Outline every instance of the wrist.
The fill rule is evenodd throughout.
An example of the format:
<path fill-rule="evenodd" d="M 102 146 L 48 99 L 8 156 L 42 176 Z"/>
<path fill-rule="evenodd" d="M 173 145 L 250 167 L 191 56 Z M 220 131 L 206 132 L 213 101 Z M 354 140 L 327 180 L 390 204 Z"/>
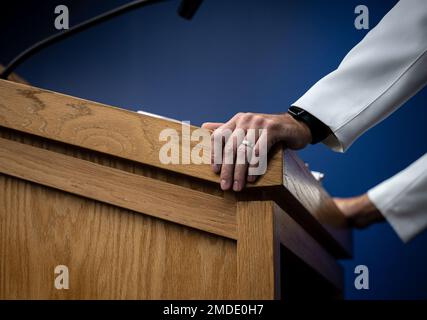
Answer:
<path fill-rule="evenodd" d="M 306 125 L 310 131 L 311 136 L 310 143 L 315 144 L 319 142 L 324 140 L 325 138 L 331 134 L 330 128 L 320 120 L 305 110 L 295 106 L 291 106 L 288 110 L 288 112 L 293 118 L 302 123 Z"/>
<path fill-rule="evenodd" d="M 284 140 L 291 149 L 299 149 L 303 148 L 308 144 L 310 144 L 312 140 L 312 136 L 311 131 L 307 124 L 294 118 L 293 116 L 288 113 L 283 114 L 284 119 L 283 124 Z"/>
<path fill-rule="evenodd" d="M 381 220 L 383 220 L 383 217 L 381 213 L 375 205 L 370 199 L 366 193 L 360 196 L 359 195 L 360 207 L 360 214 L 364 216 L 365 218 L 371 222 L 375 222 Z"/>
<path fill-rule="evenodd" d="M 354 203 L 349 213 L 349 218 L 353 221 L 356 226 L 361 227 L 365 227 L 377 222 L 384 220 L 384 218 L 381 213 L 374 204 L 369 198 L 366 193 L 354 198 Z"/>

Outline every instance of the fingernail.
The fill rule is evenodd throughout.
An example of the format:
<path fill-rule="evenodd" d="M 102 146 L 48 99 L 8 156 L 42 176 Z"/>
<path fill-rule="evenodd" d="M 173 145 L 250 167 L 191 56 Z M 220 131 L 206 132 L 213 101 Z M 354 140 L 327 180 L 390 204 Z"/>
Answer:
<path fill-rule="evenodd" d="M 221 188 L 222 190 L 226 190 L 228 182 L 227 184 L 227 180 L 223 179 L 222 178 L 220 185 L 221 183 Z"/>
<path fill-rule="evenodd" d="M 238 180 L 234 181 L 233 186 L 233 190 L 236 191 L 240 191 L 240 186 L 238 181 L 236 181 Z"/>

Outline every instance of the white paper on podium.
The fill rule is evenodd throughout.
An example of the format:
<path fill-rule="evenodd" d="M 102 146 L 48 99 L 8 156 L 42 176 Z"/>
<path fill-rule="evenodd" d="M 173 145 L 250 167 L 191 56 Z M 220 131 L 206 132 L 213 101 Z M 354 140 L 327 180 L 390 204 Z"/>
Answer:
<path fill-rule="evenodd" d="M 183 122 L 176 119 L 166 117 L 156 114 L 140 110 L 138 110 L 137 113 L 142 114 L 153 117 L 170 121 L 178 123 L 182 123 Z"/>

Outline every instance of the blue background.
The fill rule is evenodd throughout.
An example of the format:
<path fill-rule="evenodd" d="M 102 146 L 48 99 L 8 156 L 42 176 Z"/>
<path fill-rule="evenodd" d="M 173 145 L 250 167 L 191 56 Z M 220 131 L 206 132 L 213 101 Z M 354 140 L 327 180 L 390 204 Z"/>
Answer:
<path fill-rule="evenodd" d="M 206 121 L 225 121 L 240 110 L 269 113 L 282 112 L 320 78 L 334 69 L 349 50 L 368 32 L 354 29 L 354 9 L 361 1 L 277 0 L 205 0 L 193 21 L 189 22 L 179 18 L 175 13 L 179 2 L 174 0 L 132 12 L 73 37 L 36 55 L 16 70 L 33 85 L 133 110 L 141 109 L 181 120 L 189 120 L 197 126 Z M 409 165 L 426 151 L 427 125 L 426 88 L 390 117 L 360 138 L 346 154 L 334 153 L 322 145 L 311 146 L 299 154 L 312 168 L 326 173 L 325 185 L 331 194 L 337 196 L 351 196 L 360 194 Z M 346 299 L 427 299 L 427 232 L 405 245 L 401 242 L 389 225 L 383 223 L 354 233 L 354 259 L 343 261 L 346 277 Z M 116 0 L 69 1 L 35 1 L 2 1 L 0 12 L 0 61 L 4 64 L 20 51 L 37 40 L 54 33 L 54 6 L 61 4 L 69 5 L 71 26 L 94 15 L 127 2 Z M 370 10 L 370 26 L 375 26 L 396 1 L 363 0 Z M 354 267 L 360 264 L 368 265 L 370 272 L 370 289 L 358 291 L 354 287 Z"/>

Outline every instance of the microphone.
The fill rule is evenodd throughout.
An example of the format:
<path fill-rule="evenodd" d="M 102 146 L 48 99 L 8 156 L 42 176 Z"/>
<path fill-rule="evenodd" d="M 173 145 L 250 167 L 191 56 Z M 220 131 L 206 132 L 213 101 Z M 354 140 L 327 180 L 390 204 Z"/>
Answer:
<path fill-rule="evenodd" d="M 178 14 L 183 18 L 189 20 L 191 20 L 199 8 L 203 0 L 182 0 L 180 5 L 178 9 Z"/>

